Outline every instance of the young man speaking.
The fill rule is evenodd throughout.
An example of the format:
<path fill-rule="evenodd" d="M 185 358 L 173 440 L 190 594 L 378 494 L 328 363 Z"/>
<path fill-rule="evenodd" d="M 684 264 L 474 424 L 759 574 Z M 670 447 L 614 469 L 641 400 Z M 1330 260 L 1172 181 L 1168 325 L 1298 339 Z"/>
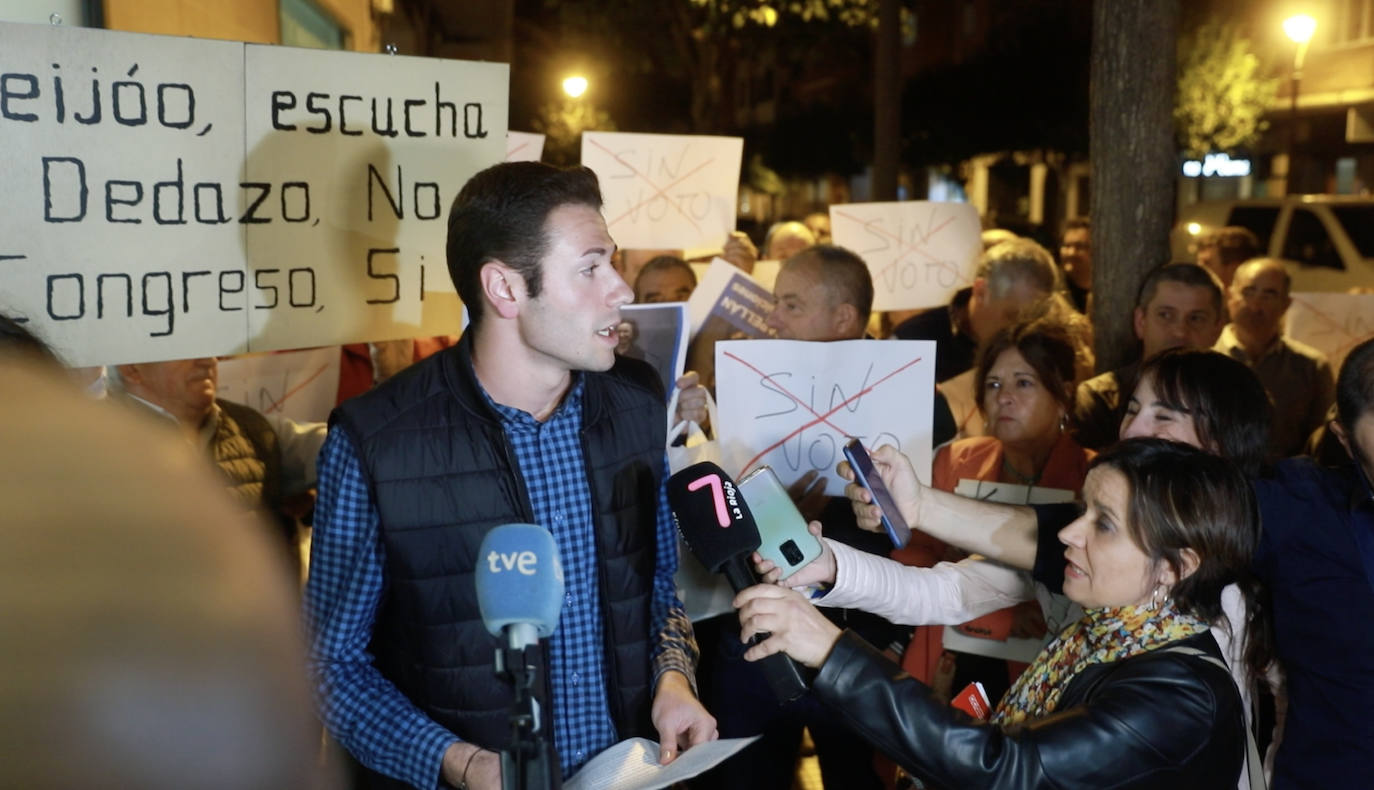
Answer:
<path fill-rule="evenodd" d="M 615 249 L 600 211 L 602 200 L 594 173 L 523 162 L 497 165 L 475 175 L 461 190 L 450 211 L 447 250 L 449 272 L 472 321 L 460 342 L 335 410 L 321 460 L 306 614 L 313 631 L 311 665 L 329 732 L 370 771 L 359 786 L 500 788 L 499 749 L 508 743 L 511 688 L 495 679 L 492 658 L 498 642 L 482 627 L 473 575 L 480 541 L 491 527 L 516 522 L 541 524 L 555 536 L 565 575 L 564 606 L 537 676 L 550 679 L 543 699 L 562 775 L 569 776 L 603 749 L 628 736 L 657 734 L 666 762 L 682 749 L 716 737 L 716 723 L 696 699 L 692 683 L 696 644 L 673 585 L 677 542 L 663 486 L 666 475 L 664 400 L 650 366 L 615 356 L 619 310 L 633 295 L 609 261 Z"/>

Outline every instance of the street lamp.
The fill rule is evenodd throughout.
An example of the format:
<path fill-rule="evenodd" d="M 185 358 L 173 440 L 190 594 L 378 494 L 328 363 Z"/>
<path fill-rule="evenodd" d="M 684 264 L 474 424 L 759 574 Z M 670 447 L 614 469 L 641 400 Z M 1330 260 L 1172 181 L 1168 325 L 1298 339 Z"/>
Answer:
<path fill-rule="evenodd" d="M 586 91 L 588 87 L 588 82 L 586 78 L 579 75 L 575 75 L 567 77 L 563 80 L 562 85 L 564 92 L 570 97 L 575 99 L 581 97 Z"/>
<path fill-rule="evenodd" d="M 1311 15 L 1299 14 L 1287 18 L 1282 23 L 1285 34 L 1296 44 L 1290 87 L 1290 125 L 1288 137 L 1288 158 L 1285 191 L 1291 193 L 1294 178 L 1298 98 L 1303 64 L 1306 52 L 1317 25 L 1316 21 Z"/>

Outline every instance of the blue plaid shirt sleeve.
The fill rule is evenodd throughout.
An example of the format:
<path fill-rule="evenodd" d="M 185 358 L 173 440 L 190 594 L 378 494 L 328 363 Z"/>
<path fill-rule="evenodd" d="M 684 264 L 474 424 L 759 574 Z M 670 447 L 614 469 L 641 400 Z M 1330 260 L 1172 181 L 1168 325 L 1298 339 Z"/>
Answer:
<path fill-rule="evenodd" d="M 379 519 L 351 443 L 339 429 L 332 429 L 322 447 L 318 464 L 318 493 L 312 538 L 310 569 L 304 597 L 304 614 L 310 641 L 308 667 L 320 712 L 329 732 L 365 766 L 423 789 L 438 787 L 443 753 L 458 738 L 428 718 L 376 669 L 368 647 L 383 591 L 383 549 L 378 533 Z"/>
<path fill-rule="evenodd" d="M 665 672 L 675 670 L 684 674 L 691 684 L 693 691 L 697 692 L 695 670 L 698 658 L 698 650 L 691 623 L 677 594 L 674 578 L 678 565 L 678 539 L 666 492 L 666 482 L 669 472 L 665 455 L 663 477 L 665 483 L 660 486 L 656 530 L 657 548 L 652 605 L 652 626 L 658 637 L 651 653 L 654 669 L 655 689 L 659 679 Z"/>

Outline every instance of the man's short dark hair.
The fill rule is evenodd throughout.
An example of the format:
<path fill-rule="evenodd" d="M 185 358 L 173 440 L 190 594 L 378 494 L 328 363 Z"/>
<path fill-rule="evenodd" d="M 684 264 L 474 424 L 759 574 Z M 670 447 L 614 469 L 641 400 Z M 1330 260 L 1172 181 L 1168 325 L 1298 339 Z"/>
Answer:
<path fill-rule="evenodd" d="M 1260 242 L 1256 234 L 1248 228 L 1241 226 L 1223 226 L 1199 241 L 1199 248 L 1216 248 L 1223 262 L 1227 265 L 1236 265 L 1262 254 Z"/>
<path fill-rule="evenodd" d="M 1065 236 L 1071 231 L 1076 230 L 1086 230 L 1091 232 L 1091 220 L 1087 217 L 1068 218 L 1065 222 L 1062 235 Z"/>
<path fill-rule="evenodd" d="M 562 169 L 538 162 L 509 162 L 495 165 L 476 174 L 464 185 L 452 204 L 448 218 L 447 261 L 450 277 L 469 314 L 472 327 L 480 326 L 484 306 L 481 292 L 480 271 L 487 262 L 497 260 L 517 271 L 524 279 L 529 297 L 538 297 L 542 287 L 541 261 L 547 251 L 548 242 L 545 227 L 549 213 L 563 205 L 584 205 L 600 211 L 602 199 L 595 173 L 585 167 Z"/>
<path fill-rule="evenodd" d="M 866 263 L 856 254 L 845 248 L 832 245 L 818 244 L 799 252 L 784 262 L 783 267 L 812 263 L 817 266 L 821 279 L 835 304 L 851 304 L 856 308 L 860 322 L 866 325 L 871 313 L 874 291 L 871 274 Z"/>
<path fill-rule="evenodd" d="M 696 275 L 690 264 L 680 257 L 669 255 L 660 255 L 651 259 L 644 264 L 636 275 L 634 286 L 635 295 L 637 302 L 642 296 L 639 289 L 639 282 L 646 275 L 654 272 L 678 269 L 684 271 L 691 281 L 694 289 L 698 282 Z"/>
<path fill-rule="evenodd" d="M 1374 412 L 1374 337 L 1356 346 L 1346 357 L 1341 367 L 1337 381 L 1336 402 L 1339 422 L 1349 436 L 1354 437 L 1355 425 L 1363 415 Z M 1374 452 L 1374 448 L 1365 448 L 1365 452 Z"/>
<path fill-rule="evenodd" d="M 1204 288 L 1209 290 L 1214 310 L 1218 318 L 1225 315 L 1223 304 L 1223 288 L 1216 275 L 1204 267 L 1188 263 L 1170 263 L 1156 268 L 1149 273 L 1143 281 L 1137 296 L 1136 305 L 1138 309 L 1145 309 L 1155 296 L 1161 282 L 1172 282 L 1187 286 Z"/>

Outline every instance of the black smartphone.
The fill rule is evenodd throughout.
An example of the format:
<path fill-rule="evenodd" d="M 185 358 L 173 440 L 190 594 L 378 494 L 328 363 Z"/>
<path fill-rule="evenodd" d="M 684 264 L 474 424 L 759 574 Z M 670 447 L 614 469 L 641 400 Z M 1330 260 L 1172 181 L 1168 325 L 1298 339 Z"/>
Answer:
<path fill-rule="evenodd" d="M 883 526 L 894 546 L 900 548 L 906 545 L 911 535 L 911 529 L 906 523 L 876 469 L 868 453 L 858 439 L 852 439 L 843 447 L 843 453 L 853 469 L 856 481 L 869 491 L 874 503 L 879 507 Z"/>

